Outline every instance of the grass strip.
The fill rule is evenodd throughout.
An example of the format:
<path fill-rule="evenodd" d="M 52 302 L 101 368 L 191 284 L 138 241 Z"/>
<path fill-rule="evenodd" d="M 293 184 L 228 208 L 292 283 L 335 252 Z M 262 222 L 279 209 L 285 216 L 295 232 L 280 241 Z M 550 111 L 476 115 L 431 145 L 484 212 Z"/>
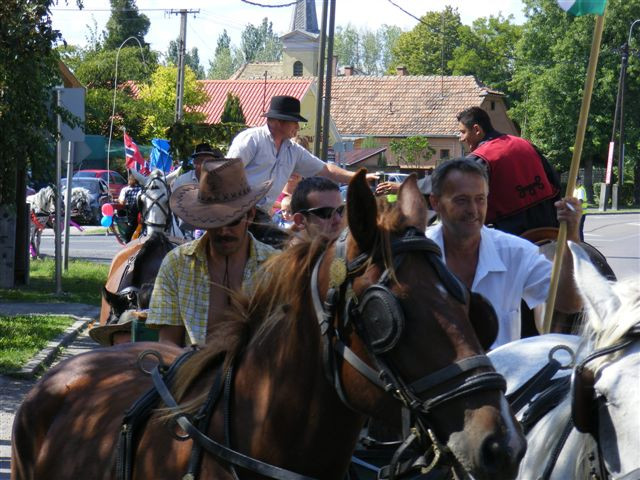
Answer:
<path fill-rule="evenodd" d="M 63 294 L 58 297 L 55 293 L 55 260 L 50 258 L 31 260 L 30 265 L 30 274 L 29 285 L 18 289 L 0 289 L 0 300 L 37 303 L 44 302 L 62 302 L 81 303 L 99 306 L 101 299 L 101 290 L 106 282 L 109 266 L 106 264 L 81 260 L 70 260 L 68 272 L 63 271 L 62 280 L 62 286 Z"/>
<path fill-rule="evenodd" d="M 75 319 L 69 316 L 47 315 L 0 316 L 0 374 L 7 374 L 16 372 L 51 341 L 73 324 Z"/>

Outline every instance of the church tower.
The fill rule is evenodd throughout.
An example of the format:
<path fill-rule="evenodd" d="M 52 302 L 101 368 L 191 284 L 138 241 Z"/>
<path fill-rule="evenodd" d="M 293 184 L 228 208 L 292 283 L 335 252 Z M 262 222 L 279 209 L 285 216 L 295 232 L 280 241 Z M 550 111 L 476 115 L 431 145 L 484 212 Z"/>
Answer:
<path fill-rule="evenodd" d="M 294 8 L 289 32 L 281 37 L 283 48 L 282 72 L 283 76 L 316 76 L 318 67 L 319 33 L 315 4 L 314 0 L 298 0 Z"/>

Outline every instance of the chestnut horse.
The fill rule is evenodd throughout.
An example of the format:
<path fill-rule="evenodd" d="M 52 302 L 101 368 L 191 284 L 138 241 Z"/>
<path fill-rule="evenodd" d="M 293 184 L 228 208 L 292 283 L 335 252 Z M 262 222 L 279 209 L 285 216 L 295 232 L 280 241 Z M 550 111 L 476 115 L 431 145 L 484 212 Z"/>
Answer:
<path fill-rule="evenodd" d="M 39 479 L 118 478 L 117 446 L 124 412 L 154 384 L 164 397 L 142 431 L 133 436 L 135 447 L 131 455 L 132 479 L 172 479 L 198 476 L 203 479 L 311 478 L 336 480 L 344 477 L 364 422 L 368 416 L 383 419 L 396 418 L 401 405 L 410 409 L 418 419 L 416 430 L 422 439 L 434 438 L 463 476 L 466 469 L 477 480 L 513 479 L 526 446 L 504 396 L 504 380 L 492 367 L 473 329 L 491 319 L 492 310 L 480 296 L 470 294 L 445 268 L 436 245 L 423 236 L 427 210 L 414 175 L 401 186 L 396 206 L 380 215 L 362 169 L 350 183 L 347 196 L 348 229 L 332 244 L 321 238 L 293 246 L 269 260 L 250 298 L 234 297 L 229 319 L 218 324 L 203 349 L 192 354 L 174 372 L 169 392 L 158 368 L 148 377 L 150 358 L 138 356 L 151 347 L 164 364 L 170 363 L 183 351 L 165 344 L 140 343 L 120 345 L 79 355 L 50 370 L 30 392 L 15 416 L 12 450 L 12 478 L 16 480 Z M 231 464 L 212 453 L 214 441 L 234 450 Z M 189 457 L 196 444 L 206 449 L 197 469 L 192 471 Z M 254 465 L 237 461 L 239 451 L 268 469 L 269 475 L 257 474 Z M 183 427 L 186 419 L 199 420 L 199 432 Z M 190 415 L 206 403 L 212 406 L 209 414 Z M 181 431 L 175 422 L 192 433 L 189 439 L 175 437 Z M 224 402 L 206 393 L 224 389 Z M 275 466 L 289 471 L 289 477 L 273 475 Z"/>

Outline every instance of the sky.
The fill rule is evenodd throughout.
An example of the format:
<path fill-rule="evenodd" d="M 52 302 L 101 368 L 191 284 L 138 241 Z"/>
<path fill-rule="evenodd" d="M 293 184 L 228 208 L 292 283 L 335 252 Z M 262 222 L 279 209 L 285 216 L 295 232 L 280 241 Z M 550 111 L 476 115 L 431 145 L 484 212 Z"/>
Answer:
<path fill-rule="evenodd" d="M 213 59 L 218 36 L 226 29 L 234 44 L 239 46 L 241 33 L 248 23 L 258 25 L 266 15 L 273 24 L 274 31 L 280 35 L 288 33 L 293 7 L 279 8 L 266 8 L 252 5 L 236 0 L 183 0 L 179 2 L 168 0 L 137 0 L 136 5 L 151 21 L 150 29 L 145 38 L 154 50 L 165 53 L 170 41 L 178 38 L 180 27 L 180 16 L 169 12 L 173 9 L 197 10 L 196 14 L 188 16 L 186 40 L 187 51 L 197 47 L 201 64 L 208 70 L 209 60 Z M 82 46 L 86 45 L 90 27 L 96 22 L 98 32 L 103 31 L 110 14 L 110 0 L 83 0 L 84 10 L 77 10 L 75 0 L 66 0 L 67 4 L 61 0 L 52 10 L 53 27 L 61 32 L 68 44 Z M 410 31 L 418 22 L 386 0 L 336 0 L 336 26 L 346 26 L 349 22 L 356 27 L 377 30 L 382 24 L 395 25 Z M 419 17 L 428 11 L 440 11 L 447 5 L 457 8 L 464 24 L 470 24 L 474 19 L 500 13 L 506 16 L 512 14 L 516 23 L 524 23 L 523 6 L 522 0 L 493 0 L 489 2 L 474 0 L 394 0 L 395 3 L 412 14 Z M 290 0 L 252 0 L 256 3 L 271 5 L 290 3 Z M 315 0 L 318 19 L 322 10 L 322 0 Z"/>

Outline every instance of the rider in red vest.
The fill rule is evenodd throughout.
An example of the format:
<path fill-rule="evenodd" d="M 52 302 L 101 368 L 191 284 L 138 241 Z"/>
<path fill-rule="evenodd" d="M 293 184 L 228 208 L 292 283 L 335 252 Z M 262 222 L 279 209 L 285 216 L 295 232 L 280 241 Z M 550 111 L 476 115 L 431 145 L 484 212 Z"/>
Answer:
<path fill-rule="evenodd" d="M 554 204 L 559 198 L 559 180 L 556 173 L 546 160 L 532 144 L 522 138 L 497 132 L 493 127 L 487 113 L 479 107 L 471 107 L 460 112 L 457 116 L 462 141 L 468 146 L 470 153 L 468 157 L 484 162 L 489 173 L 489 191 L 486 223 L 491 224 L 499 230 L 518 235 L 529 229 L 540 227 L 557 227 L 558 223 Z"/>

